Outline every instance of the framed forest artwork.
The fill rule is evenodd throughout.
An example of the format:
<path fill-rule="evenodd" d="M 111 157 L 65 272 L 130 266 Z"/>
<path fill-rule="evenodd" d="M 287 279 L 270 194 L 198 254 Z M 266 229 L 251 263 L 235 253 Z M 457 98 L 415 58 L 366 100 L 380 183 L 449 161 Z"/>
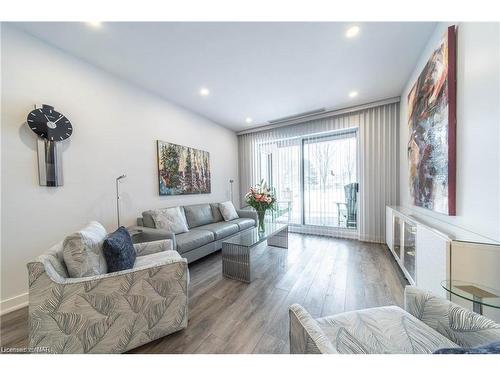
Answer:
<path fill-rule="evenodd" d="M 455 197 L 456 193 L 456 31 L 455 26 L 450 26 L 447 30 L 431 55 L 424 68 L 408 95 L 408 115 L 409 135 L 408 150 L 410 195 L 414 205 L 449 215 L 456 215 Z"/>
<path fill-rule="evenodd" d="M 159 189 L 159 195 L 203 194 L 211 192 L 211 184 L 210 159 L 209 152 L 158 140 L 157 143 L 158 167 Z"/>

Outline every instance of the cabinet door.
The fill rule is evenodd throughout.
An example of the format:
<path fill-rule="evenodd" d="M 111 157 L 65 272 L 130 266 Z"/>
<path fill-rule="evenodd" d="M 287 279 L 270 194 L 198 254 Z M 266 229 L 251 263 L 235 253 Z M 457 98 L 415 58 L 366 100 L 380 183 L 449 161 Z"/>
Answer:
<path fill-rule="evenodd" d="M 417 287 L 429 291 L 438 296 L 446 298 L 448 293 L 441 287 L 441 282 L 448 278 L 449 249 L 450 245 L 449 240 L 441 236 L 435 232 L 422 225 L 417 224 L 416 244 L 417 248 L 416 267 L 416 275 Z"/>
<path fill-rule="evenodd" d="M 395 215 L 393 217 L 393 249 L 394 253 L 397 258 L 398 262 L 402 260 L 401 253 L 401 228 L 402 220 L 399 216 Z"/>
<path fill-rule="evenodd" d="M 416 234 L 417 228 L 415 223 L 408 221 L 404 221 L 403 247 L 403 265 L 410 278 L 411 278 L 410 282 L 415 285 L 416 279 L 415 267 L 416 261 Z"/>

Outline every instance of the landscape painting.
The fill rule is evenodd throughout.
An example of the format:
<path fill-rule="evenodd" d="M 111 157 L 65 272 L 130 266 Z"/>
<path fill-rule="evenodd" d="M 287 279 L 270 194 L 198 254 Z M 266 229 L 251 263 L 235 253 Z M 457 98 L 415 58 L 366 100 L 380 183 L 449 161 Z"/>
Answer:
<path fill-rule="evenodd" d="M 158 164 L 159 188 L 159 195 L 203 194 L 211 192 L 211 182 L 209 152 L 158 140 L 157 142 Z"/>
<path fill-rule="evenodd" d="M 456 61 L 455 52 L 456 48 L 455 27 L 451 26 L 447 31 L 427 62 L 423 70 L 408 95 L 408 115 L 409 135 L 408 150 L 410 194 L 414 205 L 449 215 L 455 215 L 455 174 L 456 146 L 455 124 L 456 118 Z"/>

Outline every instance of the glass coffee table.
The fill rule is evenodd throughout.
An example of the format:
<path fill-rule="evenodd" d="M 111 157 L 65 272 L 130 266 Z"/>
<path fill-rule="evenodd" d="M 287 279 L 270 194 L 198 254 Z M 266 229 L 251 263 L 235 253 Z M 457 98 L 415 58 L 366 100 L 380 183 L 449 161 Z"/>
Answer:
<path fill-rule="evenodd" d="M 258 228 L 254 228 L 245 232 L 238 234 L 223 241 L 222 246 L 222 268 L 223 276 L 229 278 L 249 283 L 252 281 L 253 267 L 255 262 L 254 255 L 254 250 L 257 245 L 267 240 L 269 246 L 284 248 L 288 248 L 288 224 L 284 224 L 273 222 L 266 222 L 264 231 L 259 233 Z"/>
<path fill-rule="evenodd" d="M 473 303 L 473 311 L 482 315 L 484 306 L 500 309 L 500 292 L 489 287 L 478 284 L 465 281 L 455 280 L 444 280 L 441 284 L 444 289 L 450 293 Z"/>

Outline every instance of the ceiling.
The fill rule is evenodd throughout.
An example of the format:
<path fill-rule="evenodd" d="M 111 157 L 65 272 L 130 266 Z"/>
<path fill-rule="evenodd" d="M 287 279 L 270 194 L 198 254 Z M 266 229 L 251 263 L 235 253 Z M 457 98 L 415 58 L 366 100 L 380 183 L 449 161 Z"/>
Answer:
<path fill-rule="evenodd" d="M 239 131 L 265 124 L 271 120 L 321 108 L 337 109 L 388 98 L 400 95 L 407 80 L 415 66 L 420 53 L 435 27 L 436 23 L 357 23 L 360 29 L 359 35 L 351 38 L 346 37 L 346 30 L 355 24 L 334 22 L 322 23 L 288 23 L 282 22 L 260 23 L 208 23 L 134 22 L 104 23 L 97 27 L 84 23 L 14 23 L 19 28 L 94 65 L 233 130 Z M 207 88 L 211 93 L 204 97 L 200 95 L 200 88 Z M 351 91 L 359 92 L 355 98 L 348 97 Z M 247 116 L 253 119 L 251 124 L 246 123 Z"/>

